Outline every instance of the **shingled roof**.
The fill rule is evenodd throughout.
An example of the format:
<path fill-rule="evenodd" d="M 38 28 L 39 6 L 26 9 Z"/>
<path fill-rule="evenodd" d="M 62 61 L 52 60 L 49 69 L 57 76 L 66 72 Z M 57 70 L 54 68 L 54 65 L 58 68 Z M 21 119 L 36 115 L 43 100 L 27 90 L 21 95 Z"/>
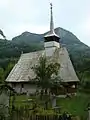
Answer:
<path fill-rule="evenodd" d="M 44 54 L 45 54 L 45 50 L 40 51 L 34 52 L 33 52 L 22 54 L 19 60 L 10 73 L 6 80 L 8 82 L 28 82 L 33 79 L 35 78 L 35 74 L 33 70 L 32 71 L 32 67 L 36 64 L 38 64 L 39 57 Z M 54 54 L 54 56 L 51 56 L 51 59 L 55 58 L 56 59 L 57 59 L 61 66 L 59 72 L 59 74 L 63 82 L 75 82 L 79 81 L 79 80 L 76 74 L 70 59 L 69 56 L 68 52 L 66 48 L 58 48 L 58 55 L 56 51 Z"/>

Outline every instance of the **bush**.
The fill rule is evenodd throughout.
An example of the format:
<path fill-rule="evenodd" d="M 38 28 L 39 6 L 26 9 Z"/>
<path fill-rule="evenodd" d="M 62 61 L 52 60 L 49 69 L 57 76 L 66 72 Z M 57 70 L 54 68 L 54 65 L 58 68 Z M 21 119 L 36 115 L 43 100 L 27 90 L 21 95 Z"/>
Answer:
<path fill-rule="evenodd" d="M 9 116 L 9 112 L 8 109 L 9 111 L 8 106 L 9 108 L 8 101 L 8 96 L 3 93 L 0 95 L 0 120 L 4 120 L 2 119 L 7 120 L 5 119 Z"/>
<path fill-rule="evenodd" d="M 88 93 L 90 92 L 90 80 L 84 80 L 86 81 L 82 81 L 81 85 L 80 90 L 85 92 Z"/>

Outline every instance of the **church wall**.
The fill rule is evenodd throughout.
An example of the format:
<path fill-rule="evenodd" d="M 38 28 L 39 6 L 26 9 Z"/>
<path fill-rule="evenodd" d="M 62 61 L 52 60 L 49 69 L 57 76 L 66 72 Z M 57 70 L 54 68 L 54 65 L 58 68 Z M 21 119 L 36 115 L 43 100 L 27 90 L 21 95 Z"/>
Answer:
<path fill-rule="evenodd" d="M 53 48 L 45 48 L 46 56 L 52 56 L 56 49 L 56 47 L 51 47 Z"/>
<path fill-rule="evenodd" d="M 21 92 L 20 91 L 20 84 L 16 84 L 14 88 L 17 93 Z"/>
<path fill-rule="evenodd" d="M 10 85 L 14 88 L 17 93 L 28 93 L 26 92 L 31 93 L 35 93 L 37 89 L 37 86 L 32 84 L 26 83 L 10 83 Z"/>
<path fill-rule="evenodd" d="M 54 41 L 49 41 L 51 42 L 46 42 L 44 43 L 44 47 L 46 48 L 50 47 L 48 48 L 55 47 L 60 48 L 60 44 L 59 43 Z"/>
<path fill-rule="evenodd" d="M 22 91 L 22 93 L 24 89 L 25 92 L 29 91 L 27 92 L 31 93 L 35 93 L 37 88 L 37 86 L 36 85 L 24 84 L 24 88 Z"/>
<path fill-rule="evenodd" d="M 31 93 L 35 93 L 37 89 L 40 91 L 41 89 L 40 88 L 38 89 L 36 85 L 35 84 L 25 83 L 11 83 L 10 85 L 14 88 L 17 93 L 28 93 L 26 92 Z M 56 93 L 60 95 L 62 95 L 68 93 L 76 93 L 77 89 L 77 83 L 73 83 L 72 82 L 68 83 L 68 85 L 63 87 L 64 88 L 58 87 L 59 88 L 56 87 L 52 88 L 51 91 Z M 73 86 L 74 84 L 75 86 L 76 87 Z"/>

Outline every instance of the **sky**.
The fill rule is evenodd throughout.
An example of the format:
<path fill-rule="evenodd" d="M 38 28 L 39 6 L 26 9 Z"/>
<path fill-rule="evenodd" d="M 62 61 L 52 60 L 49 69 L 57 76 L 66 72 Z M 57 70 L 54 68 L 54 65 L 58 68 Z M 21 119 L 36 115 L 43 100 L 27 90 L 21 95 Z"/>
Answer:
<path fill-rule="evenodd" d="M 50 0 L 0 0 L 0 29 L 2 29 L 6 37 L 10 40 L 14 37 L 26 31 L 34 33 L 38 33 L 40 34 L 45 32 L 49 30 L 50 14 Z M 67 30 L 68 30 L 77 36 L 81 41 L 90 46 L 90 7 L 90 0 L 52 0 L 53 6 L 54 25 L 55 29 L 57 27 L 61 27 Z M 2 38 L 1 35 L 0 38 Z"/>

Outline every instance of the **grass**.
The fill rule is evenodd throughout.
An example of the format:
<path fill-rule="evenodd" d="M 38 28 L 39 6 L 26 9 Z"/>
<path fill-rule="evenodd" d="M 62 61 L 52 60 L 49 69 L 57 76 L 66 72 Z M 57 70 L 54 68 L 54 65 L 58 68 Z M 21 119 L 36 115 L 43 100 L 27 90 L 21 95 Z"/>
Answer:
<path fill-rule="evenodd" d="M 90 104 L 90 95 L 88 94 L 84 94 L 80 93 L 82 94 L 76 94 L 78 95 L 71 98 L 58 98 L 57 101 L 57 105 L 61 106 L 61 111 L 64 112 L 62 111 L 66 111 L 70 113 L 72 113 L 70 114 L 77 116 L 75 115 L 83 117 L 87 116 L 88 111 L 87 113 L 86 108 L 88 104 L 89 102 Z"/>
<path fill-rule="evenodd" d="M 25 95 L 18 95 L 16 96 L 15 97 L 15 102 L 14 100 L 15 106 L 15 107 L 19 107 L 29 105 L 33 104 L 32 103 L 31 101 L 28 101 L 28 99 L 33 99 L 34 101 L 35 97 L 28 97 Z M 11 95 L 11 102 L 10 103 L 12 104 L 13 95 L 12 97 Z"/>
<path fill-rule="evenodd" d="M 61 113 L 65 111 L 73 115 L 82 117 L 86 118 L 88 111 L 87 113 L 86 108 L 88 104 L 89 102 L 90 104 L 90 95 L 88 94 L 82 93 L 78 93 L 77 96 L 73 96 L 72 98 L 57 98 L 57 105 L 60 106 L 61 106 Z M 15 105 L 15 106 L 19 107 L 20 106 L 28 105 L 27 104 L 32 106 L 32 102 L 24 102 L 22 101 L 27 101 L 27 99 L 28 99 L 26 95 L 19 95 L 21 96 L 16 96 Z M 41 102 L 40 99 L 38 99 L 39 103 L 45 103 L 43 102 L 46 100 L 44 100 Z M 30 97 L 29 99 L 35 99 L 36 97 L 35 95 L 34 97 Z"/>
<path fill-rule="evenodd" d="M 45 96 L 44 95 L 43 100 L 40 100 L 40 96 L 36 97 L 37 96 L 32 96 L 28 97 L 25 95 L 19 95 L 15 96 L 15 102 L 14 102 L 16 107 L 18 107 L 28 105 L 31 107 L 33 102 L 36 102 L 40 107 L 44 107 L 44 105 L 45 101 L 49 99 L 49 97 Z M 12 98 L 11 96 L 11 104 L 12 102 L 13 96 Z M 27 101 L 30 100 L 32 101 Z M 50 105 L 49 104 L 49 106 L 50 106 Z"/>

